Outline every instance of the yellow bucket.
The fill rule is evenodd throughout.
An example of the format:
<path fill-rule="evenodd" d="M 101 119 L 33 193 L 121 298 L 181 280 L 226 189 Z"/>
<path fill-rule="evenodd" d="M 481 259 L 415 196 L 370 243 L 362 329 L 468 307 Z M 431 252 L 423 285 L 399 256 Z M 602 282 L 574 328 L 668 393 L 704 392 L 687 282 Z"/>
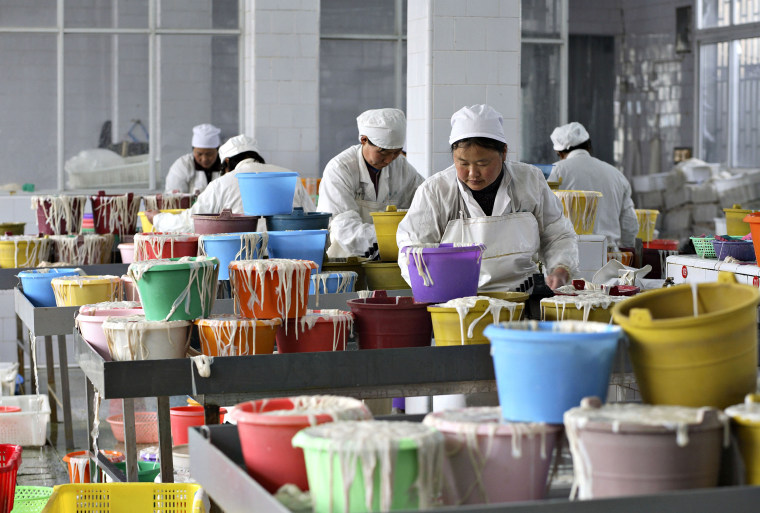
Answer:
<path fill-rule="evenodd" d="M 561 295 L 542 299 L 540 303 L 541 319 L 545 321 L 562 321 L 571 320 L 610 323 L 614 304 L 630 298 L 623 296 L 586 296 L 582 295 L 576 296 Z"/>
<path fill-rule="evenodd" d="M 570 219 L 577 234 L 592 234 L 593 232 L 597 211 L 598 201 L 602 194 L 596 191 L 556 190 L 553 190 L 554 194 L 562 201 L 565 217 Z"/>
<path fill-rule="evenodd" d="M 749 223 L 744 222 L 744 218 L 755 210 L 745 209 L 741 209 L 741 205 L 734 204 L 732 208 L 723 208 L 726 218 L 726 224 L 727 234 L 733 236 L 744 236 L 750 233 L 750 227 Z"/>
<path fill-rule="evenodd" d="M 494 314 L 489 310 L 489 302 L 484 299 L 478 299 L 474 306 L 469 308 L 462 318 L 455 307 L 429 306 L 427 309 L 431 316 L 436 346 L 487 344 L 491 342 L 482 334 L 485 327 L 495 322 L 516 321 L 520 320 L 524 309 L 524 303 L 512 303 L 512 307 L 505 307 L 498 311 L 498 321 L 494 321 Z"/>
<path fill-rule="evenodd" d="M 484 292 L 478 291 L 478 295 L 483 296 L 504 300 L 517 303 L 524 303 L 529 299 L 529 294 L 525 292 L 509 291 L 498 291 Z"/>
<path fill-rule="evenodd" d="M 119 276 L 105 275 L 86 275 L 55 278 L 51 280 L 57 306 L 78 306 L 103 302 L 121 301 L 122 295 L 121 280 Z"/>
<path fill-rule="evenodd" d="M 722 408 L 741 402 L 747 393 L 755 392 L 757 371 L 757 307 L 760 302 L 760 291 L 754 287 L 737 283 L 733 274 L 721 272 L 717 282 L 675 286 L 651 291 L 633 297 L 613 307 L 613 320 L 625 330 L 630 342 L 629 351 L 635 374 L 644 403 L 688 406 L 692 407 L 711 406 Z"/>
<path fill-rule="evenodd" d="M 397 261 L 399 249 L 396 242 L 396 233 L 399 224 L 406 214 L 406 210 L 402 211 L 397 211 L 396 205 L 388 205 L 385 212 L 371 212 L 376 233 L 381 260 L 385 262 L 393 262 Z"/>
<path fill-rule="evenodd" d="M 648 242 L 654 239 L 654 234 L 656 222 L 659 212 L 658 210 L 640 209 L 635 209 L 636 216 L 638 221 L 639 229 L 637 236 L 640 239 L 644 242 Z"/>
<path fill-rule="evenodd" d="M 148 233 L 153 232 L 153 228 L 152 224 L 148 219 L 144 211 L 140 211 L 138 214 L 141 226 L 141 231 L 144 233 Z M 182 212 L 187 209 L 163 209 L 158 211 L 161 213 L 166 213 L 177 214 Z"/>
<path fill-rule="evenodd" d="M 48 260 L 50 255 L 51 247 L 50 239 L 46 237 L 41 238 L 33 236 L 17 235 L 11 236 L 0 236 L 0 268 L 21 268 L 36 267 L 43 261 Z"/>
<path fill-rule="evenodd" d="M 400 268 L 397 262 L 379 262 L 371 261 L 362 263 L 368 289 L 371 290 L 399 290 L 411 288 L 402 277 Z"/>
<path fill-rule="evenodd" d="M 732 406 L 726 409 L 725 413 L 731 418 L 732 429 L 736 436 L 740 452 L 744 463 L 746 484 L 751 485 L 760 485 L 760 394 L 747 394 L 744 403 Z"/>

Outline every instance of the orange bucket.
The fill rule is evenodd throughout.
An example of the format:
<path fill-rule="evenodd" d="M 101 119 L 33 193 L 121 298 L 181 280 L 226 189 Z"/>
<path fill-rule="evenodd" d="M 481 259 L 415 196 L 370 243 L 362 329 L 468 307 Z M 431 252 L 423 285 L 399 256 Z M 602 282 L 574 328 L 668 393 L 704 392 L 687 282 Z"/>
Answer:
<path fill-rule="evenodd" d="M 743 218 L 743 222 L 748 223 L 749 225 L 756 258 L 757 262 L 760 263 L 760 212 L 754 212 L 747 215 Z"/>
<path fill-rule="evenodd" d="M 194 324 L 198 325 L 202 353 L 209 356 L 230 356 L 264 354 L 272 354 L 274 349 L 275 336 L 282 323 L 282 319 L 259 319 L 241 318 L 231 314 L 214 315 L 209 318 L 196 320 Z"/>
<path fill-rule="evenodd" d="M 75 451 L 64 455 L 63 460 L 67 465 L 69 478 L 71 483 L 90 483 L 90 466 L 91 456 L 89 451 Z M 111 462 L 116 463 L 125 461 L 124 454 L 118 451 L 106 450 L 101 450 L 100 453 L 107 457 Z M 102 474 L 99 481 L 103 482 Z"/>
<path fill-rule="evenodd" d="M 261 260 L 245 260 L 233 261 L 229 264 L 230 280 L 235 302 L 236 311 L 246 318 L 261 319 L 281 319 L 301 317 L 306 314 L 311 270 L 317 270 L 317 264 L 311 260 L 263 259 Z"/>
<path fill-rule="evenodd" d="M 203 406 L 179 406 L 170 408 L 170 421 L 172 436 L 172 446 L 188 444 L 188 428 L 195 426 L 200 426 L 205 424 L 205 410 Z M 219 413 L 219 420 L 220 424 L 224 424 L 224 417 L 227 412 L 226 408 L 220 408 Z"/>

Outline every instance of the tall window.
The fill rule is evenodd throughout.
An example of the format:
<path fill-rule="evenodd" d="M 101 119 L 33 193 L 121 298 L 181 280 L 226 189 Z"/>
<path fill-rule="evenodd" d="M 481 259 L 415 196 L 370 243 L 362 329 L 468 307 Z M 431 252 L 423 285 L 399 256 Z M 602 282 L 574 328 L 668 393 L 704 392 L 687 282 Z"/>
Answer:
<path fill-rule="evenodd" d="M 407 0 L 375 0 L 371 2 L 358 2 L 354 0 L 322 0 L 320 6 L 320 126 L 330 128 L 320 130 L 320 170 L 333 157 L 351 145 L 358 144 L 356 117 L 366 109 L 396 107 L 406 111 L 406 24 Z"/>
<path fill-rule="evenodd" d="M 760 167 L 760 36 L 760 0 L 701 0 L 698 5 L 698 27 L 696 35 L 699 51 L 699 112 L 698 135 L 699 157 L 710 162 L 721 162 L 733 167 Z"/>
<path fill-rule="evenodd" d="M 220 127 L 226 137 L 239 132 L 239 78 L 240 0 L 3 0 L 0 22 L 0 67 L 7 71 L 0 76 L 0 130 L 8 142 L 3 181 L 34 182 L 37 189 L 128 188 L 158 188 L 174 159 L 190 150 L 193 125 L 210 122 Z M 89 175 L 65 173 L 66 163 L 81 151 L 109 149 L 126 159 L 124 163 L 93 158 L 77 164 L 77 169 L 91 168 L 99 172 Z"/>

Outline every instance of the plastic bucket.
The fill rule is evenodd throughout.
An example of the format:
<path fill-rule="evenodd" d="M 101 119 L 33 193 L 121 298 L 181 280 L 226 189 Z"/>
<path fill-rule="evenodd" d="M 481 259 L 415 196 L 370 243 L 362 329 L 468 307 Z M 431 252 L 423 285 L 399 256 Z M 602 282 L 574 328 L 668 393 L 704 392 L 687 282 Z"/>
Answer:
<path fill-rule="evenodd" d="M 612 316 L 612 307 L 617 303 L 626 300 L 627 296 L 612 296 L 603 293 L 597 294 L 569 295 L 556 295 L 552 297 L 540 299 L 541 321 L 560 321 L 571 320 L 610 323 Z"/>
<path fill-rule="evenodd" d="M 345 272 L 312 274 L 310 280 L 309 294 L 325 294 L 353 292 L 355 288 L 357 273 L 352 271 Z"/>
<path fill-rule="evenodd" d="M 362 263 L 367 262 L 366 258 L 353 257 L 328 259 L 323 261 L 322 270 L 323 273 L 337 273 L 354 272 L 358 275 L 354 286 L 354 290 L 367 290 L 367 283 L 365 273 Z M 407 289 L 408 287 L 405 281 L 401 279 Z"/>
<path fill-rule="evenodd" d="M 348 421 L 311 427 L 299 432 L 293 439 L 293 446 L 303 448 L 314 513 L 338 513 L 430 509 L 440 494 L 441 483 L 439 478 L 444 456 L 443 435 L 435 429 L 416 422 L 398 421 L 376 421 L 354 422 Z"/>
<path fill-rule="evenodd" d="M 673 251 L 677 251 L 679 246 L 679 241 L 676 239 L 657 239 L 647 242 L 643 243 L 643 248 L 648 249 L 652 249 Z"/>
<path fill-rule="evenodd" d="M 49 236 L 53 243 L 53 252 L 55 261 L 75 265 L 107 264 L 111 263 L 115 236 L 111 234 L 101 234 L 87 233 L 89 234 L 71 235 L 55 235 Z"/>
<path fill-rule="evenodd" d="M 327 242 L 328 230 L 296 230 L 292 231 L 268 231 L 269 237 L 267 247 L 269 258 L 284 259 L 309 260 L 317 264 L 317 273 L 321 272 L 321 268 L 324 257 L 325 247 Z"/>
<path fill-rule="evenodd" d="M 275 336 L 282 323 L 281 319 L 260 320 L 243 318 L 228 314 L 220 314 L 204 319 L 199 319 L 194 322 L 198 327 L 202 354 L 210 356 L 232 356 L 262 354 L 272 354 L 274 350 Z"/>
<path fill-rule="evenodd" d="M 170 408 L 170 418 L 172 437 L 172 444 L 175 446 L 188 443 L 188 429 L 191 427 L 205 425 L 205 410 L 203 406 L 179 406 Z M 224 422 L 224 417 L 228 411 L 224 408 L 220 408 L 219 413 L 219 418 L 220 424 Z"/>
<path fill-rule="evenodd" d="M 307 310 L 306 315 L 297 319 L 288 319 L 288 329 L 278 331 L 276 336 L 278 353 L 312 352 L 345 350 L 348 337 L 353 329 L 354 316 L 351 312 L 336 310 Z"/>
<path fill-rule="evenodd" d="M 79 269 L 71 268 L 44 268 L 31 270 L 22 271 L 18 274 L 24 294 L 34 307 L 56 307 L 55 297 L 51 282 L 52 278 L 67 276 L 77 276 L 81 273 Z"/>
<path fill-rule="evenodd" d="M 757 307 L 760 302 L 760 291 L 755 287 L 736 283 L 734 274 L 720 272 L 718 282 L 675 286 L 646 292 L 615 305 L 612 319 L 625 330 L 628 337 L 630 358 L 643 401 L 652 404 L 725 407 L 742 402 L 746 394 L 755 392 L 756 386 L 758 354 L 757 341 Z"/>
<path fill-rule="evenodd" d="M 307 230 L 327 230 L 332 213 L 326 212 L 311 212 L 305 213 L 301 207 L 297 207 L 289 214 L 283 214 L 270 216 L 266 217 L 266 225 L 268 231 Z"/>
<path fill-rule="evenodd" d="M 385 291 L 376 291 L 373 297 L 348 300 L 348 305 L 355 318 L 356 333 L 358 337 L 358 344 L 360 349 L 375 349 L 431 346 L 432 327 L 431 317 L 427 310 L 429 303 L 416 302 L 413 297 L 388 297 Z"/>
<path fill-rule="evenodd" d="M 760 485 L 760 395 L 754 394 L 747 394 L 744 404 L 732 405 L 724 411 L 731 419 L 732 430 L 736 437 L 744 465 L 746 485 Z"/>
<path fill-rule="evenodd" d="M 755 211 L 748 209 L 742 209 L 737 203 L 731 208 L 725 208 L 723 209 L 726 219 L 726 229 L 727 235 L 743 237 L 748 234 L 751 230 L 749 222 L 746 218 Z"/>
<path fill-rule="evenodd" d="M 123 299 L 126 301 L 133 301 L 140 302 L 139 290 L 138 289 L 132 278 L 125 274 L 121 276 L 122 287 L 123 291 Z"/>
<path fill-rule="evenodd" d="M 118 195 L 108 195 L 103 191 L 99 191 L 97 195 L 90 196 L 92 208 L 95 229 L 96 233 L 104 234 L 108 233 L 122 236 L 135 233 L 138 218 L 137 214 L 140 206 L 141 197 L 130 193 Z"/>
<path fill-rule="evenodd" d="M 109 308 L 105 307 L 94 309 L 88 309 L 83 306 L 80 310 L 75 319 L 75 324 L 85 341 L 99 353 L 104 360 L 110 361 L 111 357 L 105 335 L 102 326 L 107 317 L 142 315 L 144 310 L 137 304 L 130 307 L 117 307 L 118 303 L 109 303 L 114 306 Z"/>
<path fill-rule="evenodd" d="M 645 209 L 635 209 L 635 213 L 638 221 L 639 229 L 637 236 L 640 239 L 644 242 L 648 242 L 654 239 L 654 235 L 657 218 L 659 214 L 659 210 Z"/>
<path fill-rule="evenodd" d="M 217 214 L 200 213 L 192 215 L 195 231 L 198 234 L 224 234 L 244 232 L 256 232 L 258 226 L 259 216 L 251 216 L 243 214 L 233 214 L 230 209 L 224 209 L 221 213 Z"/>
<path fill-rule="evenodd" d="M 71 483 L 87 483 L 91 482 L 90 477 L 90 451 L 75 451 L 67 454 L 62 458 L 67 467 L 69 478 Z M 100 453 L 107 457 L 108 460 L 114 463 L 121 462 L 125 460 L 124 454 L 118 451 L 104 450 L 100 450 Z M 104 474 L 101 470 L 101 482 Z"/>
<path fill-rule="evenodd" d="M 213 257 L 192 257 L 186 260 L 174 258 L 143 261 L 130 264 L 128 274 L 134 281 L 138 288 L 146 319 L 151 321 L 166 320 L 193 320 L 210 315 L 216 295 L 219 261 Z"/>
<path fill-rule="evenodd" d="M 231 262 L 229 266 L 231 287 L 233 292 L 236 308 L 244 318 L 269 319 L 278 318 L 282 319 L 300 317 L 307 311 L 309 278 L 311 271 L 318 266 L 313 261 L 299 260 L 266 259 L 268 260 L 243 260 Z"/>
<path fill-rule="evenodd" d="M 400 268 L 397 262 L 387 262 L 365 261 L 361 265 L 366 282 L 366 286 L 368 290 L 404 290 L 412 288 L 402 277 Z"/>
<path fill-rule="evenodd" d="M 565 411 L 580 403 L 582 398 L 588 396 L 606 397 L 613 360 L 621 333 L 621 327 L 591 322 L 564 321 L 560 322 L 519 322 L 488 325 L 483 333 L 490 339 L 499 399 L 504 420 L 561 424 Z"/>
<path fill-rule="evenodd" d="M 183 233 L 172 233 L 155 232 L 151 233 L 139 233 L 135 235 L 134 240 L 135 247 L 134 256 L 134 261 L 141 261 L 155 259 L 165 259 L 187 257 L 194 257 L 198 255 L 198 244 L 199 236 L 195 234 Z"/>
<path fill-rule="evenodd" d="M 407 210 L 397 211 L 396 205 L 388 205 L 385 212 L 371 212 L 377 238 L 381 261 L 392 262 L 397 261 L 399 250 L 396 240 L 396 233 L 399 224 L 406 214 Z"/>
<path fill-rule="evenodd" d="M 143 211 L 138 211 L 138 217 L 140 221 L 140 227 L 142 233 L 149 233 L 154 231 L 152 223 L 148 219 L 147 214 Z M 155 209 L 162 213 L 179 214 L 186 209 Z"/>
<path fill-rule="evenodd" d="M 69 276 L 52 278 L 51 283 L 56 301 L 56 306 L 79 306 L 103 302 L 121 300 L 122 294 L 120 277 L 111 275 L 85 275 L 81 276 Z"/>
<path fill-rule="evenodd" d="M 574 473 L 579 499 L 656 494 L 676 490 L 717 487 L 719 477 L 723 444 L 729 442 L 726 433 L 727 417 L 718 410 L 707 408 L 689 408 L 677 406 L 656 406 L 631 403 L 602 405 L 598 398 L 590 398 L 564 414 L 564 422 L 572 456 Z"/>
<path fill-rule="evenodd" d="M 620 262 L 626 266 L 631 266 L 633 261 L 634 252 L 622 251 L 615 252 L 611 251 L 608 251 L 607 256 L 607 261 L 616 260 Z"/>
<path fill-rule="evenodd" d="M 743 219 L 745 223 L 749 225 L 752 236 L 753 247 L 756 261 L 760 262 L 760 212 L 747 214 Z"/>
<path fill-rule="evenodd" d="M 138 470 L 138 482 L 144 482 L 153 483 L 160 472 L 160 463 L 156 462 L 148 462 L 137 460 Z M 126 462 L 117 462 L 113 465 L 127 475 L 126 474 Z M 106 481 L 111 483 L 112 479 L 108 476 L 106 474 Z"/>
<path fill-rule="evenodd" d="M 42 195 L 44 196 L 32 196 L 31 200 L 32 208 L 36 210 L 38 232 L 46 235 L 71 234 L 78 234 L 81 228 L 84 208 L 87 200 L 87 196 Z"/>
<path fill-rule="evenodd" d="M 134 243 L 120 243 L 117 247 L 120 253 L 122 263 L 129 264 L 134 261 L 135 245 Z"/>
<path fill-rule="evenodd" d="M 229 280 L 229 262 L 236 260 L 248 260 L 261 259 L 267 245 L 268 233 L 251 232 L 243 233 L 207 234 L 201 235 L 198 239 L 198 248 L 199 254 L 216 257 L 220 261 L 219 280 Z"/>
<path fill-rule="evenodd" d="M 547 479 L 560 426 L 537 423 L 504 423 L 499 407 L 476 407 L 428 414 L 422 422 L 436 429 L 444 435 L 446 451 L 443 468 L 443 500 L 445 505 L 486 504 L 544 499 Z"/>
<path fill-rule="evenodd" d="M 190 208 L 195 202 L 198 196 L 198 193 L 158 193 L 160 194 L 142 196 L 146 210 L 182 210 Z"/>
<path fill-rule="evenodd" d="M 137 444 L 155 444 L 159 442 L 158 429 L 158 416 L 157 412 L 149 411 L 134 411 L 135 436 Z M 115 414 L 107 417 L 106 420 L 110 426 L 114 437 L 117 442 L 124 442 L 125 436 L 124 418 L 123 414 Z"/>
<path fill-rule="evenodd" d="M 51 247 L 49 237 L 41 238 L 32 236 L 20 235 L 18 236 L 0 236 L 0 268 L 13 268 L 36 267 L 42 262 L 49 259 Z"/>
<path fill-rule="evenodd" d="M 234 176 L 237 178 L 243 206 L 243 210 L 246 215 L 266 216 L 280 214 L 290 214 L 293 209 L 293 203 L 298 173 L 294 172 L 256 172 L 252 173 L 238 173 Z"/>
<path fill-rule="evenodd" d="M 564 214 L 572 223 L 576 233 L 580 235 L 593 233 L 599 198 L 603 197 L 599 191 L 553 190 L 554 194 L 561 200 L 563 206 Z"/>
<path fill-rule="evenodd" d="M 147 321 L 143 315 L 112 317 L 105 320 L 102 325 L 111 358 L 115 361 L 127 361 L 173 359 L 185 357 L 189 345 L 192 328 L 192 323 L 184 320 L 174 321 Z"/>
<path fill-rule="evenodd" d="M 442 243 L 436 247 L 414 246 L 403 247 L 401 251 L 407 255 L 410 281 L 414 297 L 419 301 L 441 303 L 457 298 L 477 295 L 478 282 L 479 278 L 482 254 L 485 249 L 484 244 L 459 247 L 451 243 Z"/>
<path fill-rule="evenodd" d="M 26 223 L 22 222 L 18 223 L 10 222 L 8 223 L 0 223 L 0 235 L 8 235 L 6 234 L 15 235 L 23 235 L 25 226 Z"/>
<path fill-rule="evenodd" d="M 509 321 L 520 321 L 524 307 L 524 303 L 515 303 L 483 297 L 472 296 L 459 299 L 446 303 L 430 306 L 427 309 L 431 316 L 434 336 L 436 346 L 488 344 L 489 340 L 483 335 L 483 331 L 488 324 Z"/>
<path fill-rule="evenodd" d="M 293 483 L 302 490 L 309 490 L 303 451 L 293 446 L 291 442 L 295 434 L 304 428 L 318 424 L 347 420 L 367 420 L 373 418 L 365 405 L 359 400 L 347 397 L 314 395 L 267 399 L 246 402 L 236 405 L 231 415 L 237 422 L 243 456 L 248 473 L 266 489 L 273 494 L 284 484 Z"/>

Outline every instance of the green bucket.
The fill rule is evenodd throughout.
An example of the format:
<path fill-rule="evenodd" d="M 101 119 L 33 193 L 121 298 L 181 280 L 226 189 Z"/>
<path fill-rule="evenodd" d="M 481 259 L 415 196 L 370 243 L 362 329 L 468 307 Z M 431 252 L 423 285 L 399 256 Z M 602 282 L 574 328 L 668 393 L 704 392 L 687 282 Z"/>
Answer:
<path fill-rule="evenodd" d="M 138 468 L 138 482 L 148 482 L 152 483 L 160 472 L 160 462 L 152 462 L 137 460 Z M 112 464 L 126 474 L 126 462 L 117 462 Z"/>
<path fill-rule="evenodd" d="M 314 513 L 337 513 L 429 509 L 440 495 L 444 452 L 443 435 L 436 430 L 417 422 L 368 420 L 331 422 L 304 429 L 298 432 L 292 440 L 292 445 L 303 449 Z M 368 498 L 365 483 L 364 469 L 372 469 L 372 494 Z M 389 458 L 383 457 L 383 451 L 390 447 Z M 391 468 L 385 468 L 387 460 L 391 462 Z M 348 469 L 347 476 L 344 476 L 343 469 Z M 369 455 L 371 461 L 362 460 Z M 389 496 L 390 504 L 385 503 Z"/>
<path fill-rule="evenodd" d="M 209 317 L 216 295 L 219 261 L 216 257 L 183 257 L 133 262 L 128 269 L 128 274 L 134 281 L 138 288 L 146 320 L 154 321 L 192 320 Z"/>
<path fill-rule="evenodd" d="M 0 223 L 0 235 L 4 235 L 9 232 L 12 235 L 24 235 L 24 230 L 25 224 L 24 222 L 18 223 L 8 222 L 10 223 Z"/>

